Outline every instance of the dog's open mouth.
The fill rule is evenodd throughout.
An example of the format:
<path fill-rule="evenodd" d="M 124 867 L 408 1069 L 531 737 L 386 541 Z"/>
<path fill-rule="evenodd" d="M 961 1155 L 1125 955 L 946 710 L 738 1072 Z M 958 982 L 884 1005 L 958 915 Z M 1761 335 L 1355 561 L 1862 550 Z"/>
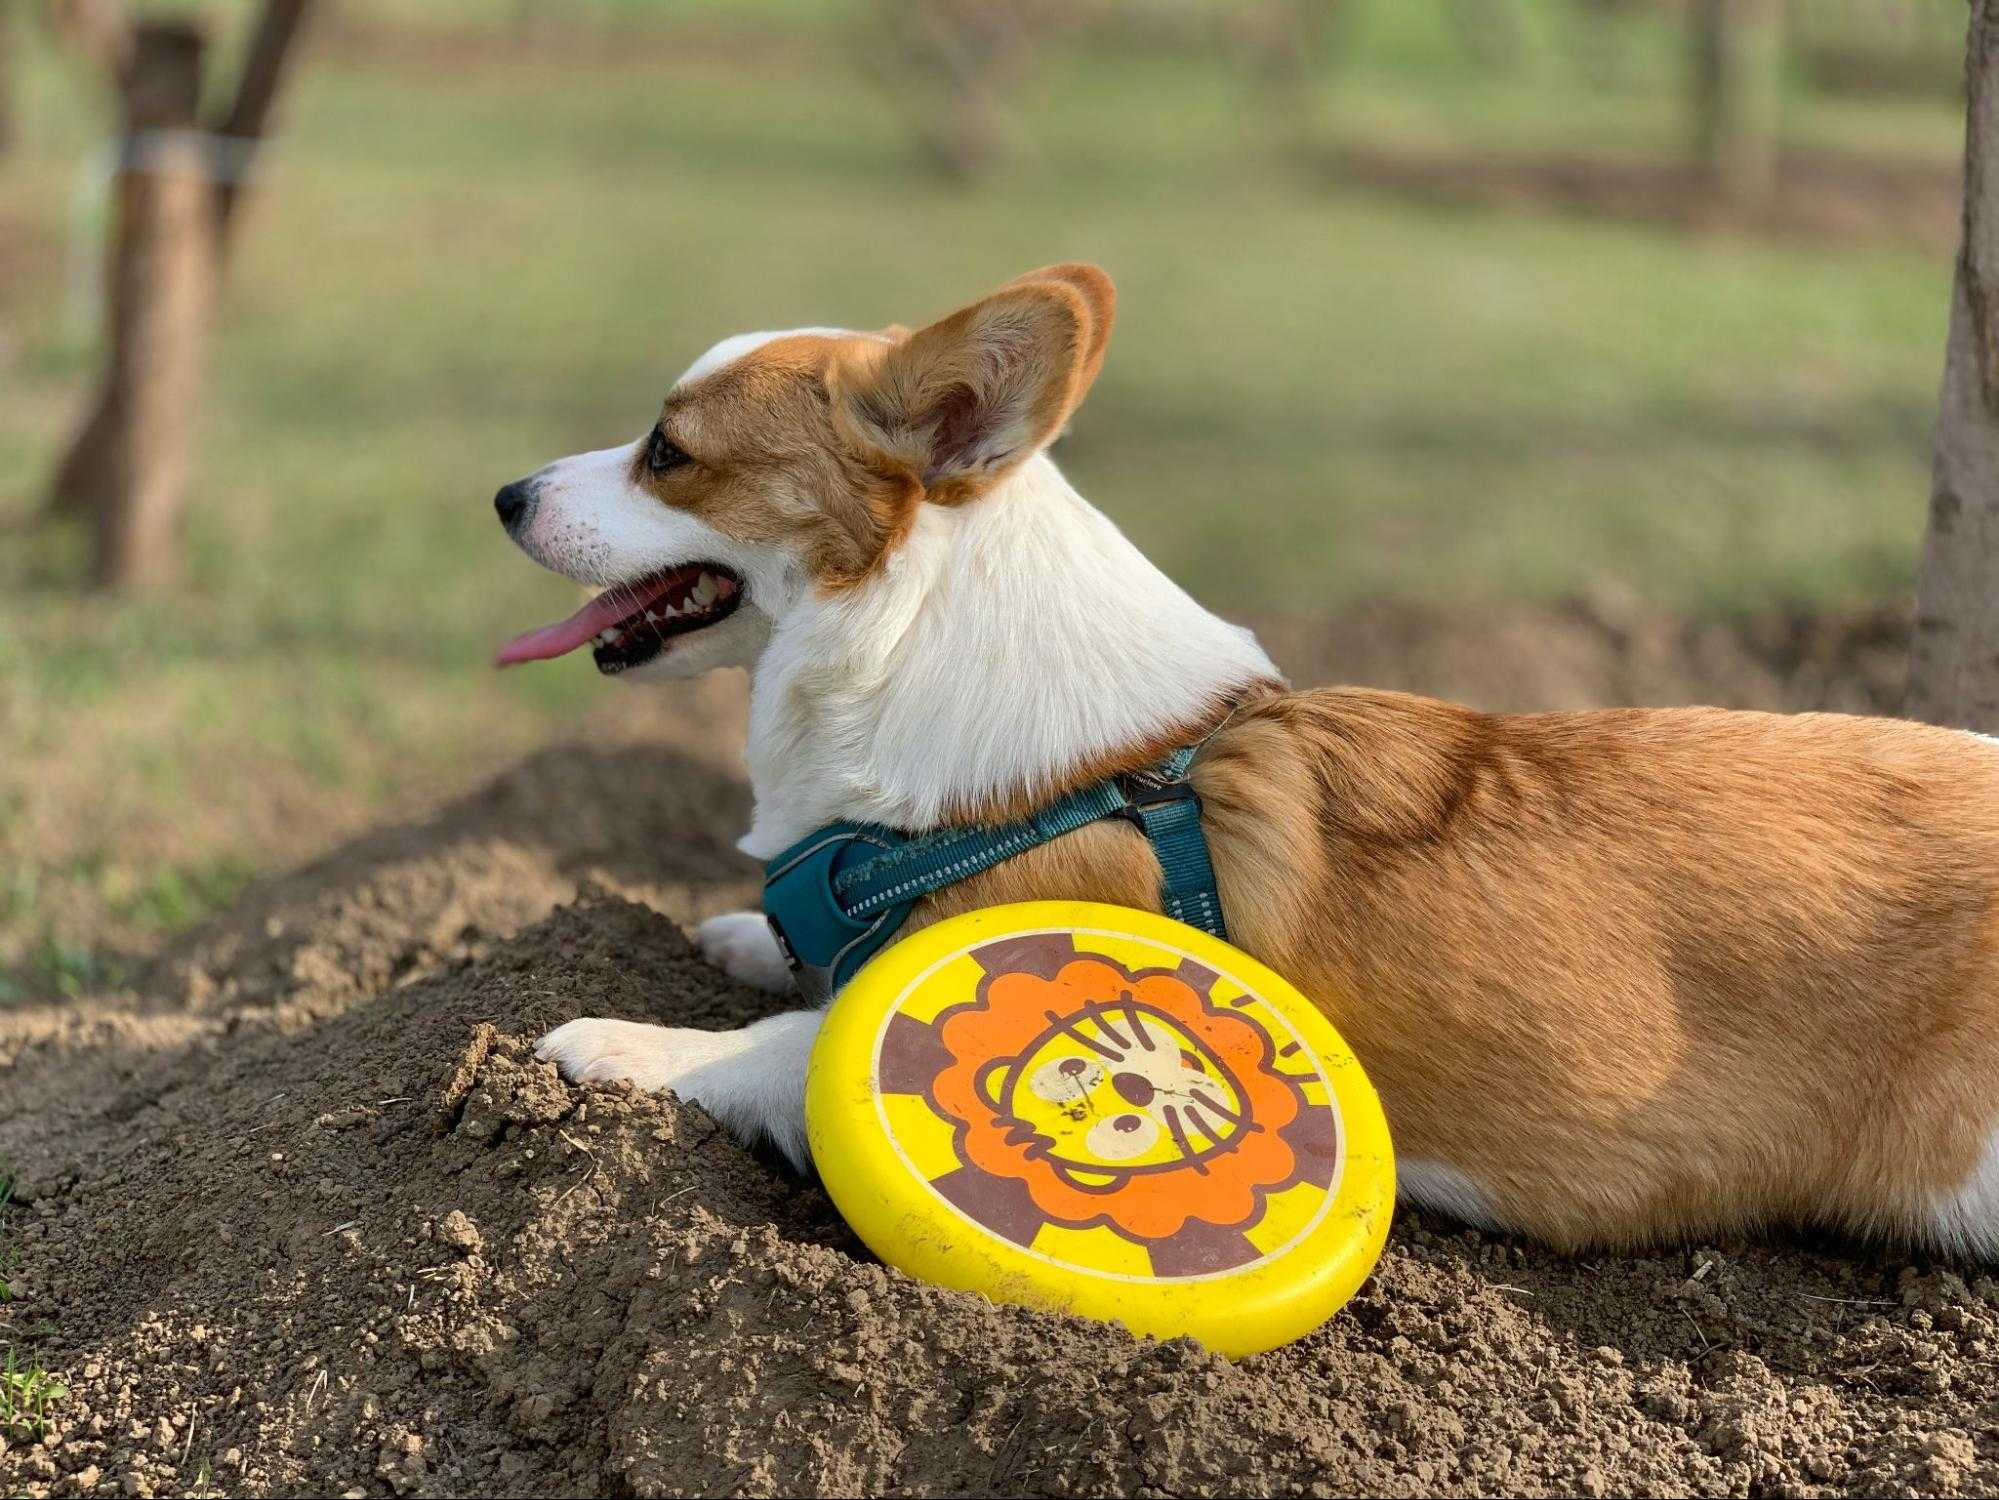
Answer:
<path fill-rule="evenodd" d="M 496 657 L 499 666 L 556 658 L 591 642 L 599 671 L 611 675 L 649 661 L 663 652 L 674 638 L 714 625 L 734 612 L 745 598 L 741 577 L 718 563 L 697 561 L 656 572 L 604 591 L 569 618 L 519 636 L 503 646 Z"/>

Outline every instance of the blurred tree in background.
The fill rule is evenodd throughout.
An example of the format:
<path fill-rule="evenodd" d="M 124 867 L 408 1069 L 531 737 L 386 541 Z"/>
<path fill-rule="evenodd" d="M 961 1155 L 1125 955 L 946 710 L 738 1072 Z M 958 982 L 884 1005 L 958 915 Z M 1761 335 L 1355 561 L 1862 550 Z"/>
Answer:
<path fill-rule="evenodd" d="M 1693 0 L 1690 10 L 1693 92 L 1698 159 L 1716 188 L 1732 198 L 1751 200 L 1768 197 L 1777 187 L 1784 70 L 1785 0 Z"/>
<path fill-rule="evenodd" d="M 4 154 L 11 142 L 13 125 L 12 76 L 10 64 L 14 18 L 14 0 L 0 0 L 0 154 Z"/>
<path fill-rule="evenodd" d="M 883 21 L 896 45 L 879 59 L 880 79 L 905 110 L 908 124 L 939 170 L 952 179 L 969 184 L 988 174 L 1013 154 L 1016 143 L 1015 98 L 1038 42 L 1060 16 L 1059 7 L 1042 0 L 885 0 Z"/>
<path fill-rule="evenodd" d="M 1114 51 L 1136 39 L 1215 55 L 1247 71 L 1262 92 L 1260 107 L 1268 116 L 1292 122 L 1310 117 L 1312 96 L 1337 53 L 1336 36 L 1356 7 L 1350 0 L 1004 0 L 879 0 L 876 28 L 858 38 L 856 57 L 898 111 L 931 164 L 951 181 L 971 186 L 1013 161 L 1025 135 L 1019 104 L 1036 64 L 1057 46 L 1099 46 Z M 1464 11 L 1488 11 L 1495 0 L 1446 0 Z"/>
<path fill-rule="evenodd" d="M 1472 55 L 1485 66 L 1495 69 L 1517 68 L 1525 48 L 1524 20 L 1516 0 L 1445 0 L 1454 23 Z"/>
<path fill-rule="evenodd" d="M 122 131 L 116 175 L 116 214 L 109 260 L 107 362 L 95 401 L 56 471 L 51 509 L 91 515 L 95 523 L 95 580 L 113 588 L 154 587 L 173 580 L 179 572 L 181 522 L 189 485 L 214 305 L 236 207 L 271 118 L 310 0 L 265 0 L 228 110 L 209 126 L 201 120 L 208 38 L 197 20 L 177 17 L 130 18 L 113 0 L 63 0 L 58 22 L 101 67 L 120 100 Z"/>

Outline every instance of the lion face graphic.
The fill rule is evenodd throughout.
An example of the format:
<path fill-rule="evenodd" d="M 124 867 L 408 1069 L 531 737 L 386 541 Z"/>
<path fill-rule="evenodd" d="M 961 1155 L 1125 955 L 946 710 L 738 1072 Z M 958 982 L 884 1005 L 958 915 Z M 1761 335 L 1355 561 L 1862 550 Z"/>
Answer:
<path fill-rule="evenodd" d="M 1249 1124 L 1242 1088 L 1225 1063 L 1168 1012 L 1131 997 L 1112 1005 L 1091 1003 L 1075 1014 L 1053 1020 L 1019 1055 L 991 1060 L 977 1074 L 977 1088 L 1000 1122 L 1029 1133 L 1046 1147 L 1042 1159 L 1072 1186 L 1088 1192 L 1116 1192 L 1133 1174 L 1183 1168 L 1226 1150 Z"/>
<path fill-rule="evenodd" d="M 954 1125 L 953 1153 L 964 1168 L 938 1187 L 980 1221 L 1031 1234 L 1034 1222 L 1079 1228 L 1103 1226 L 1152 1249 L 1154 1263 L 1255 1255 L 1244 1234 L 1260 1220 L 1267 1199 L 1328 1165 L 1330 1112 L 1307 1104 L 1299 1079 L 1279 1065 L 1273 1035 L 1234 1002 L 1213 1002 L 1214 974 L 1196 968 L 1128 970 L 1109 958 L 1072 949 L 1037 968 L 990 968 L 973 1001 L 946 1009 L 933 1024 L 922 1092 L 936 1114 Z"/>

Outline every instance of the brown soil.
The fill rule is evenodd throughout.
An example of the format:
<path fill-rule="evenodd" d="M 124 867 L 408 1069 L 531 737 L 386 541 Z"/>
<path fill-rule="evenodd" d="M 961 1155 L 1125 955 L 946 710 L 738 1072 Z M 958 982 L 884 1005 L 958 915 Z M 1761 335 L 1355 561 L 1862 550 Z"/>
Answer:
<path fill-rule="evenodd" d="M 673 1099 L 566 1087 L 528 1051 L 540 1029 L 582 1011 L 717 1027 L 772 1008 L 701 965 L 678 924 L 749 898 L 753 871 L 730 848 L 746 795 L 709 753 L 583 743 L 546 752 L 418 825 L 384 830 L 254 891 L 236 912 L 174 944 L 135 993 L 0 1013 L 0 1148 L 19 1169 L 19 1203 L 0 1222 L 15 1299 L 0 1306 L 0 1337 L 69 1385 L 45 1436 L 14 1431 L 0 1455 L 0 1493 L 1242 1493 L 1967 1493 L 1999 1490 L 1999 1284 L 1982 1268 L 1799 1239 L 1579 1260 L 1404 1213 L 1378 1272 L 1347 1312 L 1295 1346 L 1243 1362 L 915 1285 L 865 1256 L 817 1190 L 743 1150 Z M 1337 631 L 1269 630 L 1296 669 L 1445 689 L 1487 703 L 1686 699 L 1882 706 L 1898 694 L 1897 620 L 1770 621 L 1745 633 L 1624 620 L 1602 607 L 1561 615 L 1368 612 Z"/>
<path fill-rule="evenodd" d="M 1590 216 L 1664 223 L 1699 232 L 1737 233 L 1783 239 L 1910 242 L 1944 254 L 1956 247 L 1962 209 L 1959 168 L 1953 163 L 1862 158 L 1820 153 L 1790 152 L 1782 162 L 1776 190 L 1767 201 L 1744 204 L 1719 195 L 1697 170 L 1683 163 L 1580 155 L 1508 156 L 1357 147 L 1341 152 L 1334 166 L 1338 180 L 1448 203 L 1544 210 L 1551 208 Z"/>

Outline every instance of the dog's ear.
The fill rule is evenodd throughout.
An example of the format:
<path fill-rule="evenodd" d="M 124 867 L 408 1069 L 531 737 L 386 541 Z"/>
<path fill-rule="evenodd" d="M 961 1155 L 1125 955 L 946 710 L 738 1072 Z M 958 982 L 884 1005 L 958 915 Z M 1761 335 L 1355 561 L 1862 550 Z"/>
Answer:
<path fill-rule="evenodd" d="M 1051 441 L 1086 393 L 1101 366 L 1114 309 L 1114 291 L 1105 273 L 1086 265 L 1058 265 L 1015 280 L 986 298 L 890 345 L 874 345 L 833 373 L 834 412 L 845 437 L 871 458 L 920 481 L 926 499 L 949 504 L 975 496 Z"/>
<path fill-rule="evenodd" d="M 1009 283 L 1007 289 L 1037 282 L 1058 281 L 1073 288 L 1083 299 L 1090 315 L 1090 337 L 1071 408 L 1080 404 L 1101 369 L 1115 316 L 1116 292 L 1110 277 L 1098 267 L 1084 263 L 1061 263 L 1043 268 Z"/>

